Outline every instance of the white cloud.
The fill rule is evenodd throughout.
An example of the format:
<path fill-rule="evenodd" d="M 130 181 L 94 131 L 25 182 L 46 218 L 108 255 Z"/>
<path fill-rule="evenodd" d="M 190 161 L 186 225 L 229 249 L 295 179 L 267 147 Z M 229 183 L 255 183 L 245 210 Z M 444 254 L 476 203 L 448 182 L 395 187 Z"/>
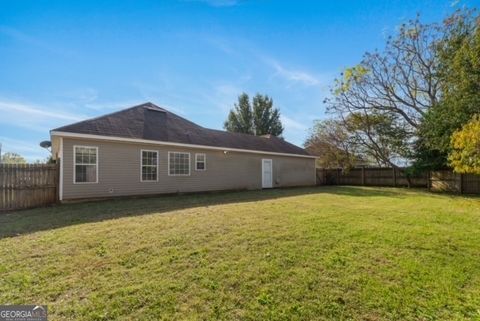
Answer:
<path fill-rule="evenodd" d="M 42 160 L 49 156 L 49 152 L 43 148 L 39 146 L 40 141 L 26 141 L 22 140 L 14 139 L 7 137 L 0 136 L 0 142 L 2 145 L 2 154 L 9 152 L 14 152 L 22 156 L 30 162 L 33 162 L 37 160 Z"/>
<path fill-rule="evenodd" d="M 140 101 L 140 100 L 135 101 L 131 100 L 126 100 L 128 101 L 114 101 L 98 102 L 86 103 L 82 106 L 96 112 L 109 113 L 114 111 L 123 109 L 138 105 L 139 105 L 146 102 L 145 100 Z M 156 103 L 153 100 L 152 103 Z"/>
<path fill-rule="evenodd" d="M 204 3 L 210 6 L 217 7 L 229 7 L 238 5 L 241 2 L 238 0 L 186 0 L 184 1 L 193 2 L 199 2 Z"/>
<path fill-rule="evenodd" d="M 0 33 L 16 41 L 35 47 L 52 52 L 53 53 L 65 56 L 74 56 L 77 54 L 70 50 L 59 47 L 46 42 L 36 37 L 27 34 L 19 30 L 6 26 L 0 26 Z"/>
<path fill-rule="evenodd" d="M 88 117 L 79 115 L 66 112 L 62 109 L 50 107 L 40 106 L 28 103 L 11 101 L 12 100 L 4 100 L 0 98 L 0 123 L 7 126 L 21 128 L 30 131 L 42 133 L 47 137 L 49 130 L 67 124 L 79 121 Z M 3 134 L 1 130 L 0 134 Z"/>
<path fill-rule="evenodd" d="M 222 84 L 214 87 L 213 91 L 211 96 L 205 97 L 208 102 L 215 106 L 224 113 L 227 114 L 236 102 L 238 97 L 244 90 L 238 86 L 230 84 Z"/>
<path fill-rule="evenodd" d="M 308 131 L 308 127 L 298 120 L 295 120 L 289 117 L 282 114 L 281 117 L 281 121 L 284 127 L 283 136 L 290 142 L 297 145 L 297 146 L 301 146 L 305 140 L 306 135 Z"/>
<path fill-rule="evenodd" d="M 275 76 L 278 76 L 290 82 L 295 83 L 300 83 L 304 85 L 311 86 L 316 86 L 321 83 L 320 79 L 313 75 L 313 74 L 303 70 L 299 70 L 289 69 L 285 67 L 277 61 L 273 59 L 264 59 L 270 66 L 274 68 L 275 72 Z"/>
<path fill-rule="evenodd" d="M 303 124 L 288 117 L 284 115 L 281 115 L 281 121 L 285 128 L 285 130 L 296 131 L 304 131 L 308 130 L 308 127 Z"/>
<path fill-rule="evenodd" d="M 206 36 L 208 37 L 204 37 L 205 42 L 209 44 L 215 48 L 229 55 L 232 55 L 238 53 L 235 49 L 228 41 L 217 36 Z"/>
<path fill-rule="evenodd" d="M 451 7 L 454 7 L 458 5 L 461 1 L 459 0 L 453 0 L 450 4 Z"/>
<path fill-rule="evenodd" d="M 82 119 L 82 117 L 78 115 L 70 114 L 62 112 L 50 110 L 41 107 L 13 102 L 5 101 L 0 101 L 0 110 L 3 110 L 4 113 L 11 114 L 19 116 L 18 120 L 20 120 L 25 116 L 33 116 L 43 118 L 50 118 L 71 121 L 78 121 Z"/>
<path fill-rule="evenodd" d="M 65 100 L 75 102 L 82 104 L 87 104 L 95 102 L 98 98 L 99 95 L 97 90 L 96 90 L 92 88 L 81 88 L 77 89 L 64 92 L 56 95 L 63 100 Z"/>

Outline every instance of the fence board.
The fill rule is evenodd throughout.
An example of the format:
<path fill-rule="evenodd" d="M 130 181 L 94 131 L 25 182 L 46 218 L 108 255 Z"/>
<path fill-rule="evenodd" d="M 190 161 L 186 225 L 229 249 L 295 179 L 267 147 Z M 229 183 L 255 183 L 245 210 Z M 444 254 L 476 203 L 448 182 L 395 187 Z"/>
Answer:
<path fill-rule="evenodd" d="M 463 177 L 463 193 L 470 194 L 480 193 L 480 176 L 476 175 L 468 174 L 464 174 Z"/>
<path fill-rule="evenodd" d="M 0 164 L 0 211 L 11 210 L 43 206 L 57 202 L 58 180 L 58 173 L 59 167 L 55 164 Z"/>
<path fill-rule="evenodd" d="M 449 192 L 460 193 L 462 192 L 462 188 L 461 175 L 448 170 L 444 170 L 440 171 L 431 171 L 431 190 L 441 192 Z"/>
<path fill-rule="evenodd" d="M 343 185 L 366 186 L 376 186 L 405 187 L 407 186 L 428 188 L 432 191 L 461 193 L 470 194 L 480 194 L 480 176 L 469 174 L 458 174 L 449 170 L 426 172 L 411 176 L 408 179 L 404 168 L 393 169 L 393 168 L 364 167 L 349 169 L 351 170 L 344 172 L 340 169 L 317 169 L 317 185 Z"/>
<path fill-rule="evenodd" d="M 344 172 L 340 169 L 317 169 L 318 185 L 342 185 L 375 186 L 400 186 L 409 186 L 409 184 L 404 169 L 382 168 L 372 168 L 367 167 L 363 168 L 354 168 Z M 428 173 L 424 173 L 420 175 L 410 177 L 410 186 L 415 187 L 427 187 L 429 183 Z"/>

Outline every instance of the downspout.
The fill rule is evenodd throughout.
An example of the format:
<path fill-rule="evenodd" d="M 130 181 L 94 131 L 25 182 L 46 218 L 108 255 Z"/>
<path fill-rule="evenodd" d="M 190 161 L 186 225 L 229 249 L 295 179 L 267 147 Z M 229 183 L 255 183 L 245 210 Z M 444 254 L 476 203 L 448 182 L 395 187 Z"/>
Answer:
<path fill-rule="evenodd" d="M 59 201 L 61 202 L 63 199 L 63 178 L 64 168 L 63 149 L 63 137 L 60 137 L 60 148 L 59 155 L 60 163 L 60 167 L 59 172 L 60 170 L 59 177 Z"/>

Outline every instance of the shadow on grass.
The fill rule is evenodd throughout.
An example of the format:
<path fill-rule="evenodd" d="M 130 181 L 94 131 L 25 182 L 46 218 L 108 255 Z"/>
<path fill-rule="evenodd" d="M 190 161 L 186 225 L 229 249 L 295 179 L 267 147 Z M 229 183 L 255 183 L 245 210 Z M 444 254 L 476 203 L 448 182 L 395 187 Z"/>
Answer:
<path fill-rule="evenodd" d="M 320 187 L 288 188 L 258 191 L 223 192 L 179 195 L 169 195 L 139 198 L 127 198 L 71 204 L 65 204 L 49 207 L 0 214 L 0 239 L 14 236 L 79 224 L 94 222 L 131 216 L 146 215 L 190 208 L 201 207 L 233 203 L 252 202 L 310 194 L 331 194 L 343 196 L 370 197 L 408 197 L 407 190 L 390 188 L 372 188 L 337 186 L 324 186 Z"/>
<path fill-rule="evenodd" d="M 326 193 L 331 194 L 346 196 L 363 197 L 384 197 L 403 198 L 408 197 L 408 194 L 412 192 L 423 192 L 428 193 L 427 189 L 420 189 L 414 188 L 410 189 L 404 188 L 382 187 L 358 186 L 322 186 L 317 188 L 317 193 L 324 194 Z"/>

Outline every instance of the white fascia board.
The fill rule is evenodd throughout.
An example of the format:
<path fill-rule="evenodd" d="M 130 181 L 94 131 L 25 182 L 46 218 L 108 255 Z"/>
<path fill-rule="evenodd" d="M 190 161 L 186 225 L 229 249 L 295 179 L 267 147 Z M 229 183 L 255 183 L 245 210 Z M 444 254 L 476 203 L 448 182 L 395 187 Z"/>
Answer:
<path fill-rule="evenodd" d="M 160 141 L 140 139 L 126 138 L 120 137 L 99 135 L 85 134 L 75 133 L 56 131 L 50 131 L 51 136 L 67 137 L 85 139 L 91 139 L 108 141 L 125 142 L 160 145 L 184 147 L 202 149 L 216 150 L 238 152 L 271 155 L 284 156 L 316 159 L 317 156 L 272 152 L 255 150 L 240 149 L 224 147 L 218 147 L 202 145 L 190 144 L 179 143 Z"/>

